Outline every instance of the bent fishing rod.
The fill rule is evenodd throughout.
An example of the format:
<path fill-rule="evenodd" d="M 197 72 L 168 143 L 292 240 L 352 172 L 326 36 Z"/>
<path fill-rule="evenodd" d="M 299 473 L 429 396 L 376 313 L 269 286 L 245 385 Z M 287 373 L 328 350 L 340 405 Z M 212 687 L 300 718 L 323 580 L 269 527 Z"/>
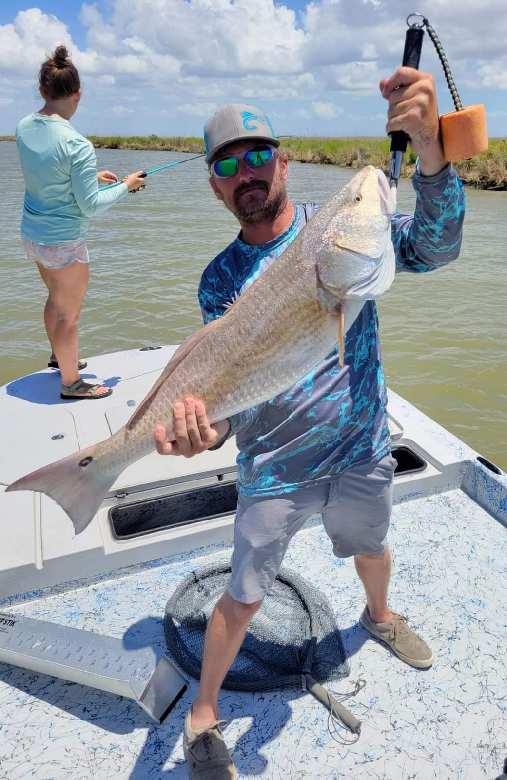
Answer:
<path fill-rule="evenodd" d="M 163 171 L 188 162 L 205 157 L 205 152 L 191 157 L 180 160 L 170 162 L 153 167 L 145 170 L 140 174 L 140 178 L 144 178 Z M 101 191 L 120 185 L 120 184 L 124 182 L 119 181 L 100 187 Z M 278 139 L 295 137 L 290 135 L 278 135 Z M 131 192 L 135 192 L 138 190 L 134 190 Z"/>
<path fill-rule="evenodd" d="M 174 161 L 152 167 L 141 172 L 139 178 L 145 178 L 152 175 L 188 162 L 204 157 L 204 153 L 196 155 L 189 158 L 185 158 L 181 160 Z M 104 186 L 100 188 L 101 191 L 118 186 L 124 182 L 118 181 Z M 131 192 L 135 192 L 138 190 L 134 190 Z"/>

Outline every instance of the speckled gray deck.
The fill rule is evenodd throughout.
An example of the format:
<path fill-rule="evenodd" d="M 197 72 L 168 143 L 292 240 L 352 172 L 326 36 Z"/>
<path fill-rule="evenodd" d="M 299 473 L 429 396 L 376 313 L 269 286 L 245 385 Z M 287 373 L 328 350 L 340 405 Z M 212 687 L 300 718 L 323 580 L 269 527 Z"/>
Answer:
<path fill-rule="evenodd" d="M 506 530 L 459 489 L 395 506 L 390 538 L 394 559 L 391 606 L 407 615 L 432 646 L 436 659 L 433 668 L 423 673 L 407 667 L 369 637 L 356 621 L 363 607 L 362 591 L 351 561 L 336 561 L 320 525 L 303 530 L 293 543 L 284 562 L 321 586 L 333 603 L 351 663 L 351 677 L 335 686 L 344 691 L 361 676 L 368 684 L 348 705 L 364 723 L 359 743 L 349 746 L 338 744 L 329 734 L 326 711 L 309 696 L 293 690 L 272 694 L 222 693 L 222 717 L 232 720 L 225 733 L 241 778 L 405 778 L 449 780 L 491 780 L 498 775 L 507 752 L 506 617 Z M 39 779 L 186 778 L 181 741 L 182 722 L 196 687 L 194 683 L 161 728 L 152 724 L 134 702 L 77 685 L 0 665 L 0 777 L 12 780 Z M 162 615 L 168 597 L 181 577 L 216 553 L 201 549 L 200 555 L 135 570 L 125 576 L 11 607 L 21 613 L 124 638 L 125 647 L 153 646 L 156 653 L 163 647 Z"/>

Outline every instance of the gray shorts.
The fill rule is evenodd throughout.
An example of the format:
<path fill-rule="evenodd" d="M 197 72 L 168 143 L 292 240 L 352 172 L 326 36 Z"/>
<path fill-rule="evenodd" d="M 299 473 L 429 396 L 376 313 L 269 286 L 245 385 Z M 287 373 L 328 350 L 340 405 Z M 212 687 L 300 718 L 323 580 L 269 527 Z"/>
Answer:
<path fill-rule="evenodd" d="M 361 554 L 382 554 L 391 514 L 393 477 L 396 462 L 390 454 L 377 463 L 368 463 L 350 467 L 335 479 L 300 488 L 284 496 L 239 498 L 234 531 L 234 547 L 232 559 L 232 572 L 227 589 L 232 598 L 243 603 L 252 603 L 262 599 L 270 588 L 279 570 L 290 540 L 310 517 L 320 514 L 327 533 L 333 545 L 333 552 L 338 557 L 348 557 Z"/>

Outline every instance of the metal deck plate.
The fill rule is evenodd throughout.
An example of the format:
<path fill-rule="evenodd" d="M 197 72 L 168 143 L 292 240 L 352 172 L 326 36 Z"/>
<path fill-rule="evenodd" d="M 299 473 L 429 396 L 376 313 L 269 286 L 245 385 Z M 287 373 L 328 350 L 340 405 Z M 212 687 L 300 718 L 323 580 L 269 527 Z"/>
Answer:
<path fill-rule="evenodd" d="M 40 620 L 32 619 L 8 612 L 0 612 L 0 661 L 123 696 L 134 700 L 155 720 L 160 723 L 187 688 L 186 681 L 169 659 L 163 656 L 158 661 L 152 650 L 145 648 L 133 651 L 127 651 L 120 640 L 88 631 Z"/>

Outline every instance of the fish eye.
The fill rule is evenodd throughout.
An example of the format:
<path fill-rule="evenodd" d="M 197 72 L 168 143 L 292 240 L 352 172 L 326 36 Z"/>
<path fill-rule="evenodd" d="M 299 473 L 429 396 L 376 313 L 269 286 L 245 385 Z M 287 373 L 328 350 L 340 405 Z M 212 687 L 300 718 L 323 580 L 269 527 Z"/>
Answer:
<path fill-rule="evenodd" d="M 356 202 L 360 202 L 362 201 L 362 197 L 359 193 L 358 195 L 356 195 L 355 200 Z"/>

